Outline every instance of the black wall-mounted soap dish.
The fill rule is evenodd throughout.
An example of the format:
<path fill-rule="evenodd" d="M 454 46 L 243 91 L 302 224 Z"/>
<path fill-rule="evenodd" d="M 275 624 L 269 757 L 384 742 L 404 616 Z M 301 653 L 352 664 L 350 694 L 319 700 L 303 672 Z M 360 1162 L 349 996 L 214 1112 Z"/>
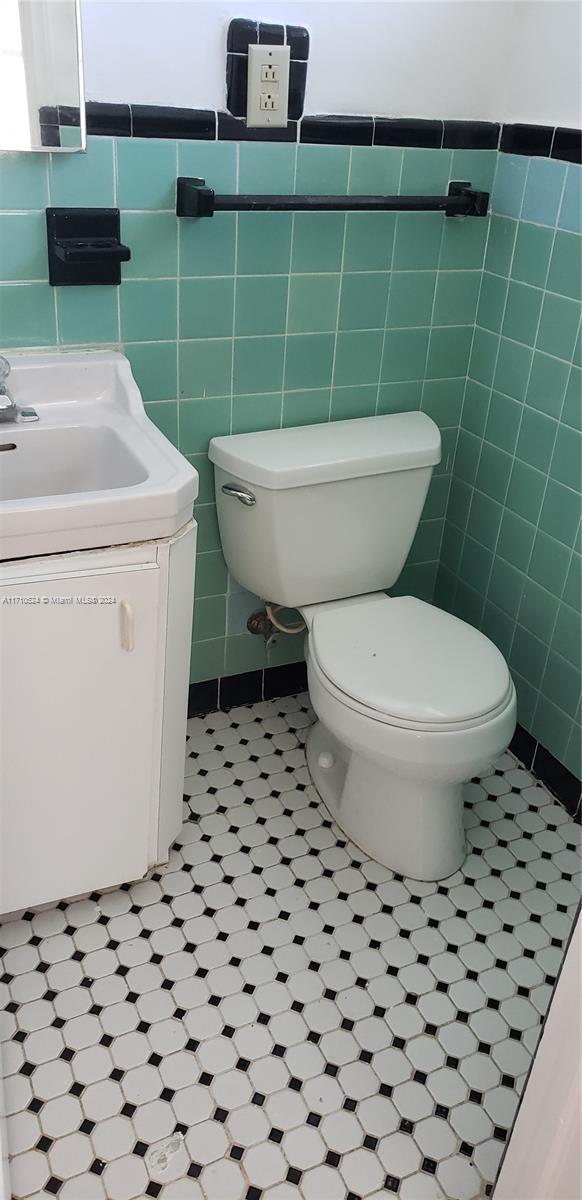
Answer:
<path fill-rule="evenodd" d="M 94 208 L 46 208 L 49 279 L 50 285 L 118 285 L 121 281 L 120 263 L 130 260 L 131 250 L 120 241 L 120 214 L 118 209 Z"/>

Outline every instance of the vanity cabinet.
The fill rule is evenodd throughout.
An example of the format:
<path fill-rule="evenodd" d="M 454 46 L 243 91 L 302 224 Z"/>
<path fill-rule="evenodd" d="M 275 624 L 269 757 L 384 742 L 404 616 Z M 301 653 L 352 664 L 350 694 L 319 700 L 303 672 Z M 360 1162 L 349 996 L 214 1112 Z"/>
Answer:
<path fill-rule="evenodd" d="M 170 845 L 180 827 L 194 569 L 195 527 L 192 522 L 174 538 L 138 545 L 12 561 L 0 565 L 0 779 L 1 783 L 0 912 L 14 911 L 140 878 L 153 865 L 167 858 Z"/>

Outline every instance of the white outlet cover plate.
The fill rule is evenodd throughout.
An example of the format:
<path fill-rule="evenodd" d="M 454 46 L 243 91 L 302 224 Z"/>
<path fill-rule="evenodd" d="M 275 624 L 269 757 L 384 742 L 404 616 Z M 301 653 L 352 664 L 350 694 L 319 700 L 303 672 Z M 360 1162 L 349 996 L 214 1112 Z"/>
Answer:
<path fill-rule="evenodd" d="M 290 63 L 290 46 L 262 44 L 260 45 L 249 45 L 248 58 L 247 127 L 285 127 L 288 122 L 289 71 Z"/>

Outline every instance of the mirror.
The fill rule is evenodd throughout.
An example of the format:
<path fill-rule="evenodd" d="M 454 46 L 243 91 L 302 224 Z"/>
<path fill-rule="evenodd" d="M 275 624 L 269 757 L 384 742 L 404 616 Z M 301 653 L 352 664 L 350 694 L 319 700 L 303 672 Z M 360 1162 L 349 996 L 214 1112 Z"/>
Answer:
<path fill-rule="evenodd" d="M 78 0 L 0 0 L 0 151 L 77 151 L 85 148 L 85 116 L 83 96 L 79 6 Z"/>

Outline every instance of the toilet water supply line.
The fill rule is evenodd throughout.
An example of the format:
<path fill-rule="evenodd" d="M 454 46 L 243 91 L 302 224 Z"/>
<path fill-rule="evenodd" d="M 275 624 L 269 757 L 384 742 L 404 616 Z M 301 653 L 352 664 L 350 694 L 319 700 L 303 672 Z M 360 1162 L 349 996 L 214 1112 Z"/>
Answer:
<path fill-rule="evenodd" d="M 268 643 L 276 630 L 283 634 L 297 634 L 303 632 L 307 627 L 305 622 L 301 618 L 297 621 L 285 624 L 275 615 L 285 607 L 277 604 L 266 604 L 264 609 L 253 612 L 247 620 L 247 629 L 251 634 L 263 636 Z"/>

